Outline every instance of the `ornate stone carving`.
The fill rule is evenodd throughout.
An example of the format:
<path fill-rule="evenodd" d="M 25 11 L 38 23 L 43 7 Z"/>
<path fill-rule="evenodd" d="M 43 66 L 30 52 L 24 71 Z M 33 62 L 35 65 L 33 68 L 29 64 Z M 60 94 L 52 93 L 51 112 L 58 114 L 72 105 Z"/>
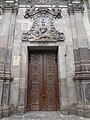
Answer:
<path fill-rule="evenodd" d="M 56 30 L 53 23 L 53 19 L 57 18 L 61 18 L 62 17 L 61 14 L 61 10 L 59 8 L 55 9 L 57 8 L 50 9 L 52 10 L 45 8 L 36 8 L 33 6 L 32 5 L 31 9 L 27 9 L 25 13 L 25 17 L 24 15 L 25 18 L 31 17 L 32 18 L 33 16 L 33 25 L 31 29 L 26 33 L 23 33 L 22 37 L 22 41 L 41 41 L 39 42 L 46 41 L 63 41 L 65 40 L 65 36 L 64 33 L 61 32 L 61 33 Z"/>
<path fill-rule="evenodd" d="M 34 15 L 39 13 L 44 14 L 48 13 L 49 14 L 53 15 L 53 17 L 58 18 L 62 18 L 61 13 L 62 11 L 60 10 L 62 9 L 57 6 L 53 7 L 52 5 L 51 8 L 52 9 L 41 7 L 37 8 L 33 5 L 31 5 L 29 9 L 28 7 L 25 12 L 25 16 L 23 17 L 28 18 L 30 17 L 31 19 L 33 15 L 34 17 Z"/>
<path fill-rule="evenodd" d="M 40 5 L 44 5 L 42 4 L 49 5 L 54 5 L 52 4 L 56 5 L 63 4 L 67 4 L 68 1 L 72 1 L 70 0 L 19 0 L 19 4 L 33 4 L 38 5 L 36 4 Z"/>
<path fill-rule="evenodd" d="M 85 91 L 85 95 L 87 100 L 90 102 L 90 84 L 89 82 L 86 86 Z"/>
<path fill-rule="evenodd" d="M 34 3 L 38 4 L 36 3 L 41 4 L 59 4 L 63 1 L 61 0 L 28 0 L 29 3 L 33 3 L 36 4 Z M 65 2 L 68 0 L 63 0 Z"/>
<path fill-rule="evenodd" d="M 79 1 L 72 1 L 72 3 L 68 4 L 68 12 L 70 13 L 74 13 L 75 11 L 79 12 L 83 12 L 84 10 L 83 2 Z"/>

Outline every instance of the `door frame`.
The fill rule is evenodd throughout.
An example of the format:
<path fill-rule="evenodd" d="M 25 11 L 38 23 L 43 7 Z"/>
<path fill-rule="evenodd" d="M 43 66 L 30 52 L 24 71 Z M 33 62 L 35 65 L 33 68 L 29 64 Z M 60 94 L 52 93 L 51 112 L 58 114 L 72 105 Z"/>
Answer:
<path fill-rule="evenodd" d="M 36 50 L 39 50 L 40 51 L 41 50 L 41 51 L 48 51 L 49 50 L 49 51 L 56 51 L 57 54 L 57 81 L 58 81 L 58 92 L 59 92 L 58 94 L 59 94 L 59 103 L 58 104 L 59 104 L 58 111 L 60 110 L 60 95 L 62 95 L 60 94 L 60 89 L 62 88 L 60 87 L 60 81 L 58 76 L 59 76 L 59 70 L 58 71 L 59 67 L 58 66 L 59 63 L 58 63 L 58 46 L 38 46 L 36 47 L 36 46 L 31 46 L 31 47 L 28 47 L 28 58 L 29 58 L 29 55 L 30 53 L 29 53 L 30 51 L 36 51 Z M 27 111 L 27 96 L 26 96 L 26 111 Z M 28 78 L 29 78 L 29 67 L 28 67 Z M 29 60 L 28 60 L 28 66 L 29 66 Z M 28 85 L 27 85 L 27 90 L 28 90 Z M 28 84 L 28 80 L 27 80 L 27 84 Z M 26 93 L 28 92 L 26 91 Z M 27 94 L 26 94 L 27 95 Z"/>

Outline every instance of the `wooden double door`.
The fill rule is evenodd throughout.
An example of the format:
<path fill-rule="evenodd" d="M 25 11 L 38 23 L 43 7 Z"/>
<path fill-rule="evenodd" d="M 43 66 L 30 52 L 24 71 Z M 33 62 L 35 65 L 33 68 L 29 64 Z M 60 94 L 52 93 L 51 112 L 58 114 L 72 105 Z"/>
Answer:
<path fill-rule="evenodd" d="M 40 111 L 44 110 L 46 111 L 59 110 L 59 89 L 57 75 L 57 55 L 56 51 L 30 51 L 29 58 L 29 77 L 28 81 L 27 98 L 27 110 L 35 111 L 38 110 Z"/>

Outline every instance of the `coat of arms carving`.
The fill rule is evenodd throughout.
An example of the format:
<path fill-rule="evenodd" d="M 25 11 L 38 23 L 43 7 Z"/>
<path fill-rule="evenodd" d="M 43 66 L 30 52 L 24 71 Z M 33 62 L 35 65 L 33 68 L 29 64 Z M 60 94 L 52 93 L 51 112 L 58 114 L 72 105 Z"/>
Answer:
<path fill-rule="evenodd" d="M 55 41 L 63 41 L 65 40 L 65 36 L 64 33 L 60 32 L 58 32 L 55 28 L 53 23 L 53 19 L 58 18 L 62 18 L 61 14 L 61 10 L 59 8 L 55 9 L 57 8 L 53 9 L 55 8 L 50 9 L 46 8 L 35 8 L 34 6 L 32 7 L 30 8 L 32 9 L 27 9 L 25 13 L 25 16 L 23 17 L 28 18 L 30 17 L 33 18 L 33 23 L 32 27 L 27 33 L 23 33 L 22 37 L 22 41 L 28 41 L 32 42 L 39 41 L 37 42 L 48 41 L 46 42 L 50 41 L 48 42 L 52 41 L 54 42 Z"/>

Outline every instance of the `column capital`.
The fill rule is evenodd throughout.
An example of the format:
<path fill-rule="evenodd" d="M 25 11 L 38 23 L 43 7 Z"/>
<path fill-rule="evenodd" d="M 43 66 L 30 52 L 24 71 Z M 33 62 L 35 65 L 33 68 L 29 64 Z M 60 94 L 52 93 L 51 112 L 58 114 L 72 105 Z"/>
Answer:
<path fill-rule="evenodd" d="M 72 2 L 68 4 L 68 12 L 69 14 L 72 13 L 74 14 L 75 12 L 79 12 L 83 13 L 84 11 L 83 1 L 77 0 L 73 0 Z"/>
<path fill-rule="evenodd" d="M 2 6 L 2 10 L 4 11 L 5 10 L 12 10 L 12 12 L 17 11 L 18 11 L 18 0 L 6 0 Z"/>

